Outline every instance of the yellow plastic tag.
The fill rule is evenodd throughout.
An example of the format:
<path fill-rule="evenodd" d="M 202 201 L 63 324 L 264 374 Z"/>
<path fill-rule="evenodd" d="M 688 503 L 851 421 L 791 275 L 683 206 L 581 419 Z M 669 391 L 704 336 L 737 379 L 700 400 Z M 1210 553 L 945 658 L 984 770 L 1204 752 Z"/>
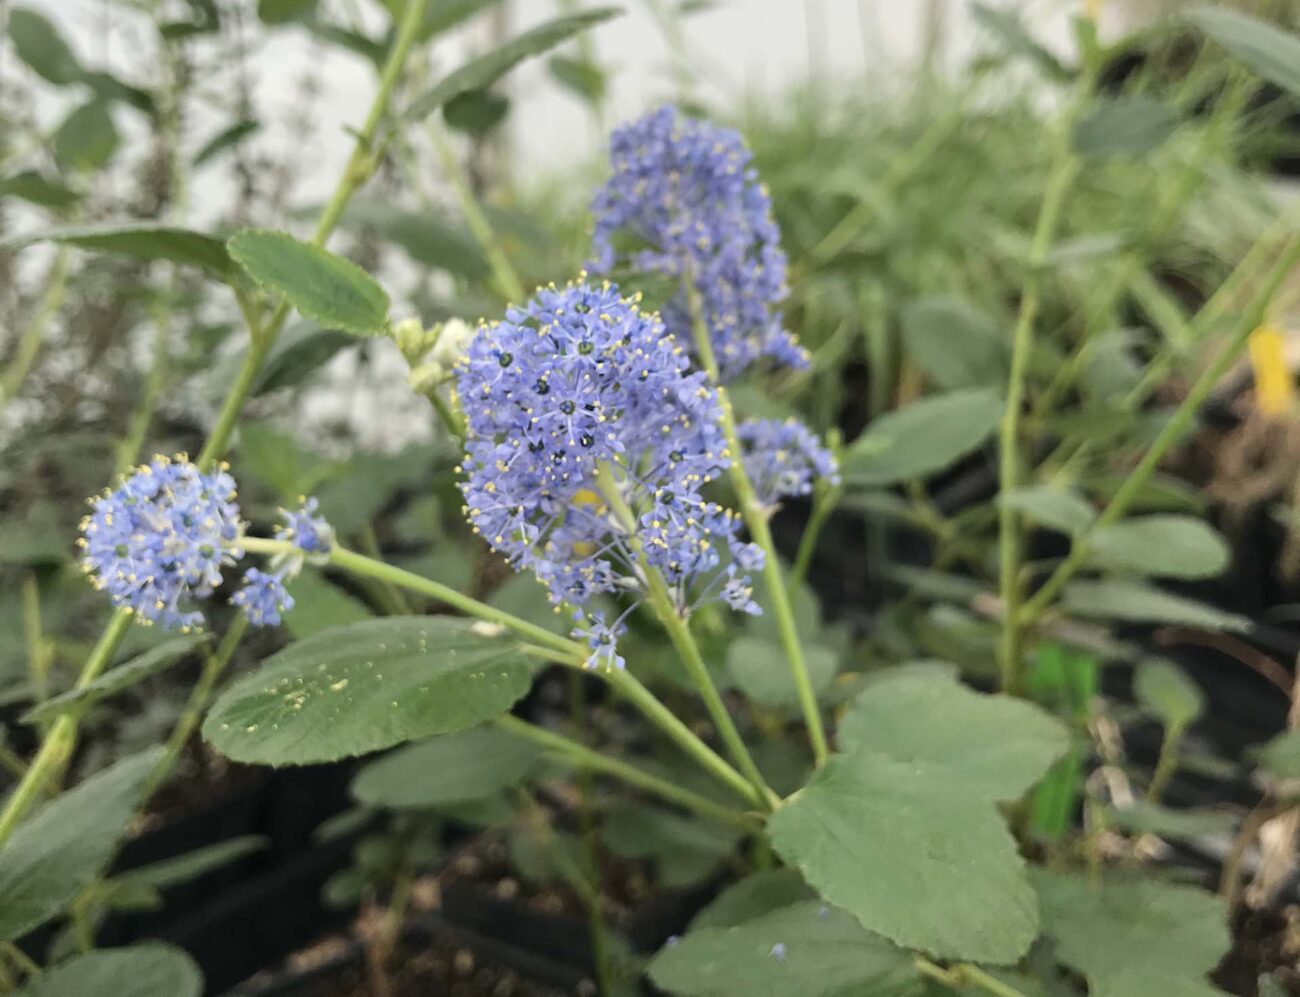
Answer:
<path fill-rule="evenodd" d="M 1280 415 L 1290 412 L 1294 404 L 1294 380 L 1284 357 L 1284 341 L 1282 331 L 1275 325 L 1262 325 L 1250 334 L 1249 350 L 1254 376 L 1256 403 L 1259 410 L 1268 415 Z"/>

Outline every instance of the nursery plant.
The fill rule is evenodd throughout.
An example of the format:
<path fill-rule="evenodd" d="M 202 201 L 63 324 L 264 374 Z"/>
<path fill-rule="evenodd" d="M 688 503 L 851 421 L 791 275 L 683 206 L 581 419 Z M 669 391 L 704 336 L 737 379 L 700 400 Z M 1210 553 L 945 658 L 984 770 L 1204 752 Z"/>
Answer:
<path fill-rule="evenodd" d="M 46 688 L 53 652 L 41 626 L 42 577 L 23 575 L 31 752 L 5 754 L 15 782 L 0 810 L 0 990 L 30 995 L 200 994 L 204 982 L 182 950 L 155 943 L 95 949 L 103 914 L 149 900 L 177 869 L 111 870 L 129 827 L 180 765 L 196 734 L 232 763 L 281 768 L 366 758 L 350 781 L 355 808 L 321 830 L 322 837 L 362 835 L 326 894 L 378 913 L 364 951 L 370 991 L 384 996 L 421 877 L 438 876 L 457 840 L 501 845 L 518 876 L 577 899 L 601 993 L 630 993 L 643 983 L 680 995 L 1213 994 L 1244 858 L 1263 822 L 1295 815 L 1296 735 L 1284 732 L 1257 756 L 1266 803 L 1237 830 L 1219 895 L 1148 859 L 1171 842 L 1223 829 L 1222 816 L 1164 805 L 1191 727 L 1208 708 L 1194 682 L 1142 642 L 1143 623 L 1245 633 L 1251 621 L 1157 584 L 1218 576 L 1231 553 L 1187 489 L 1163 473 L 1213 393 L 1285 307 L 1300 249 L 1295 207 L 1276 207 L 1248 245 L 1188 268 L 1218 285 L 1181 298 L 1158 256 L 1214 181 L 1204 164 L 1246 126 L 1260 76 L 1300 100 L 1300 38 L 1242 14 L 1200 7 L 1180 21 L 1201 54 L 1174 100 L 1143 76 L 1118 96 L 1100 91 L 1109 51 L 1086 16 L 1076 20 L 1077 64 L 1065 66 L 1004 14 L 983 14 L 997 38 L 1058 78 L 1066 95 L 1041 126 L 1043 182 L 1029 207 L 1028 238 L 1008 224 L 987 236 L 1018 277 L 988 295 L 1010 322 L 982 321 L 951 297 L 899 304 L 898 272 L 861 266 L 870 225 L 950 137 L 958 116 L 941 118 L 875 192 L 839 189 L 816 203 L 823 225 L 791 265 L 772 196 L 742 133 L 668 104 L 613 130 L 604 182 L 592 191 L 585 265 L 528 291 L 501 212 L 487 209 L 441 126 L 486 134 L 504 110 L 490 88 L 515 66 L 618 14 L 614 9 L 567 12 L 428 82 L 422 45 L 483 5 L 405 0 L 381 44 L 377 91 L 343 174 L 305 240 L 289 230 L 242 226 L 221 236 L 158 220 L 28 230 L 6 245 L 57 244 L 54 286 L 75 250 L 165 263 L 204 300 L 243 319 L 241 359 L 197 449 L 135 462 L 158 400 L 147 398 L 125 468 L 94 497 L 79 530 L 79 568 L 112 613 L 66 691 Z M 440 436 L 427 453 L 333 461 L 243 413 L 267 380 L 358 340 L 387 341 L 399 352 Z M 414 134 L 438 113 L 431 139 L 480 262 L 472 299 L 428 318 L 395 312 L 391 293 L 365 266 L 327 248 L 339 225 L 420 239 L 358 193 L 392 159 L 420 171 Z M 202 663 L 161 743 L 95 769 L 78 749 L 93 711 L 189 657 Z M 800 281 L 852 300 L 872 378 L 866 425 L 829 426 L 836 409 L 810 402 L 824 437 L 789 412 L 840 365 L 841 333 L 802 345 L 797 328 L 827 306 Z M 874 532 L 829 561 L 848 576 L 877 571 L 904 596 L 874 605 L 866 631 L 825 623 L 806 576 L 848 510 Z M 708 886 L 687 927 L 638 956 L 605 895 L 612 867 L 651 878 L 657 888 Z M 1098 689 L 1103 664 L 1129 662 L 1138 710 L 1160 727 L 1155 768 L 1128 765 Z M 10 32 L 32 66 L 51 82 L 92 79 L 33 12 L 13 12 Z M 986 447 L 996 455 L 985 496 L 961 509 L 942 508 L 933 494 L 944 475 L 982 466 Z M 1073 198 L 1109 204 L 1116 231 L 1062 241 Z M 37 360 L 51 295 L 16 346 L 7 387 L 19 395 Z M 923 564 L 891 556 L 876 527 L 900 520 L 933 540 Z M 1167 155 L 1144 210 L 1101 196 Z M 599 104 L 591 53 L 551 66 Z M 380 544 L 374 525 L 399 489 L 416 493 Z M 809 510 L 795 543 L 781 549 L 772 527 L 795 507 Z M 245 840 L 192 859 L 195 875 L 254 846 Z M 247 648 L 276 648 L 239 676 L 227 670 Z M 564 709 L 536 707 L 545 686 L 565 688 Z M 901 315 L 904 360 L 889 347 L 892 311 Z M 50 946 L 37 930 L 61 920 L 70 928 Z M 7 189 L 33 191 L 39 175 L 15 174 Z M 1153 331 L 1122 326 L 1134 304 Z M 261 4 L 293 18 L 315 5 Z"/>

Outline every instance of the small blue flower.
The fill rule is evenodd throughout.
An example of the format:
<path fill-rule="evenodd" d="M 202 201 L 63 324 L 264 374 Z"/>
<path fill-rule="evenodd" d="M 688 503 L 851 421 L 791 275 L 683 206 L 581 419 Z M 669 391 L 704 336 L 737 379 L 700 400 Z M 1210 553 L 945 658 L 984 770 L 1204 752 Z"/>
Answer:
<path fill-rule="evenodd" d="M 322 516 L 317 515 L 319 503 L 315 497 L 303 497 L 301 507 L 296 511 L 280 510 L 285 523 L 274 530 L 276 539 L 290 541 L 304 554 L 327 555 L 333 546 L 334 536 L 333 530 Z"/>
<path fill-rule="evenodd" d="M 522 307 L 508 310 L 505 320 L 479 330 L 458 373 L 458 390 L 468 426 L 462 488 L 471 525 L 518 570 L 531 570 L 548 587 L 552 601 L 584 609 L 596 595 L 627 592 L 638 598 L 645 593 L 643 562 L 663 572 L 682 613 L 715 594 L 729 552 L 754 561 L 748 545 L 737 544 L 738 517 L 702 496 L 701 490 L 728 466 L 717 396 L 659 320 L 621 297 L 616 286 L 580 284 L 544 289 Z M 592 612 L 586 626 L 574 632 L 592 647 L 591 667 L 622 667 L 615 646 L 622 627 Z M 616 514 L 601 487 L 612 487 L 632 518 Z"/>
<path fill-rule="evenodd" d="M 243 529 L 233 480 L 222 467 L 206 474 L 182 455 L 173 460 L 161 455 L 124 478 L 117 488 L 92 501 L 92 513 L 82 522 L 82 565 L 96 587 L 108 592 L 114 604 L 135 614 L 143 622 L 184 631 L 201 626 L 204 619 L 200 611 L 186 607 L 190 600 L 207 598 L 222 581 L 222 567 L 233 564 L 240 553 L 233 547 Z"/>
<path fill-rule="evenodd" d="M 280 574 L 269 574 L 254 567 L 246 570 L 242 587 L 231 598 L 231 602 L 243 609 L 249 620 L 255 626 L 278 626 L 281 622 L 281 614 L 293 608 L 294 600 L 285 587 Z"/>
<path fill-rule="evenodd" d="M 573 636 L 586 641 L 592 652 L 584 666 L 590 669 L 623 669 L 626 665 L 625 659 L 617 653 L 617 639 L 626 629 L 621 619 L 610 625 L 606 624 L 604 613 L 598 610 L 593 611 L 584 618 L 582 613 L 575 613 L 575 621 L 586 625 L 574 627 Z"/>
<path fill-rule="evenodd" d="M 744 465 L 761 502 L 769 506 L 781 498 L 807 495 L 812 492 L 814 482 L 821 479 L 832 485 L 838 484 L 840 480 L 837 462 L 832 454 L 809 429 L 797 420 L 754 419 L 740 423 L 738 433 L 744 452 Z"/>
<path fill-rule="evenodd" d="M 685 116 L 669 105 L 616 129 L 610 140 L 611 177 L 594 198 L 593 272 L 610 273 L 617 265 L 692 280 L 702 296 L 704 316 L 723 378 L 728 381 L 764 356 L 783 366 L 807 367 L 809 357 L 785 328 L 776 306 L 785 298 L 787 264 L 767 193 L 751 164 L 751 154 L 738 132 Z M 679 293 L 663 310 L 667 327 L 686 342 L 693 341 L 692 323 L 684 293 Z M 642 248 L 629 252 L 618 252 L 615 242 L 631 237 Z"/>
<path fill-rule="evenodd" d="M 777 942 L 771 947 L 770 954 L 777 962 L 784 963 L 786 959 L 787 951 L 786 945 L 781 942 Z"/>

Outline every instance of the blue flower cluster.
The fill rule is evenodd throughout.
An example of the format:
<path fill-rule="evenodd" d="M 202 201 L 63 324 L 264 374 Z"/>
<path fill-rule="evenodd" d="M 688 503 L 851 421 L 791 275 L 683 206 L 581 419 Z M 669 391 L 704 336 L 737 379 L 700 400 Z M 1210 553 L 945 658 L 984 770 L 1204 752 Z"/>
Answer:
<path fill-rule="evenodd" d="M 807 427 L 797 420 L 751 419 L 738 425 L 738 435 L 744 450 L 744 466 L 759 498 L 766 505 L 772 505 L 782 498 L 807 495 L 812 492 L 814 482 L 820 479 L 833 486 L 840 482 L 838 465 L 833 455 Z"/>
<path fill-rule="evenodd" d="M 131 612 L 143 623 L 187 631 L 203 626 L 203 614 L 190 604 L 211 596 L 223 580 L 223 569 L 235 564 L 244 555 L 238 544 L 245 528 L 236 499 L 236 484 L 224 467 L 205 473 L 183 455 L 174 459 L 160 456 L 123 478 L 120 484 L 92 501 L 92 513 L 82 521 L 81 563 L 97 588 L 109 592 L 114 604 Z M 282 513 L 287 523 L 277 530 L 277 537 L 291 541 L 300 553 L 269 573 L 249 567 L 241 589 L 230 600 L 242 608 L 254 626 L 279 625 L 280 615 L 294 605 L 284 586 L 285 578 L 295 575 L 307 555 L 327 553 L 332 541 L 332 531 L 318 515 L 316 499 L 305 499 L 302 509 Z"/>
<path fill-rule="evenodd" d="M 797 368 L 808 365 L 807 354 L 784 327 L 777 306 L 786 295 L 787 262 L 772 215 L 769 197 L 751 165 L 751 154 L 738 132 L 682 115 L 677 109 L 668 105 L 616 130 L 611 138 L 611 176 L 594 199 L 593 271 L 607 274 L 617 265 L 693 281 L 701 296 L 705 319 L 723 379 L 729 381 L 762 357 Z M 693 340 L 692 323 L 685 293 L 680 291 L 663 310 L 667 327 L 688 342 Z M 643 248 L 621 254 L 616 240 L 629 236 Z"/>
<path fill-rule="evenodd" d="M 737 539 L 737 516 L 703 497 L 701 490 L 728 465 L 717 397 L 701 372 L 691 372 L 686 354 L 656 316 L 642 312 L 612 285 L 578 284 L 541 290 L 523 307 L 510 309 L 502 322 L 480 329 L 458 374 L 458 391 L 468 426 L 462 488 L 472 526 L 518 570 L 531 570 L 547 585 L 553 602 L 585 609 L 599 593 L 644 592 L 646 566 L 661 571 L 683 612 L 710 598 L 722 598 L 738 609 L 755 612 L 746 572 L 762 565 L 762 551 Z M 575 632 L 592 646 L 591 666 L 619 667 L 616 645 L 624 617 L 610 623 L 592 609 Z"/>
<path fill-rule="evenodd" d="M 175 460 L 160 456 L 125 478 L 116 490 L 108 491 L 92 501 L 93 512 L 82 522 L 82 564 L 97 587 L 109 593 L 114 604 L 133 613 L 143 622 L 186 631 L 203 624 L 202 613 L 187 607 L 191 598 L 205 598 L 222 582 L 222 568 L 235 562 L 240 553 L 232 546 L 243 531 L 233 478 L 222 468 L 206 474 L 183 457 Z"/>

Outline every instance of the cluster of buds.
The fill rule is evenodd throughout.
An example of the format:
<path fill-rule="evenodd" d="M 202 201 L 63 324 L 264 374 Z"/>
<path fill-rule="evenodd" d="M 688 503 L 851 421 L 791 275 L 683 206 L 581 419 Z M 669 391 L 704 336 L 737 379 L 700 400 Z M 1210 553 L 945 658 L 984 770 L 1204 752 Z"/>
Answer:
<path fill-rule="evenodd" d="M 397 323 L 393 330 L 393 337 L 410 368 L 409 385 L 418 393 L 428 395 L 453 377 L 456 365 L 464 355 L 469 342 L 478 330 L 461 319 L 453 319 L 426 329 L 418 319 L 410 318 Z"/>

